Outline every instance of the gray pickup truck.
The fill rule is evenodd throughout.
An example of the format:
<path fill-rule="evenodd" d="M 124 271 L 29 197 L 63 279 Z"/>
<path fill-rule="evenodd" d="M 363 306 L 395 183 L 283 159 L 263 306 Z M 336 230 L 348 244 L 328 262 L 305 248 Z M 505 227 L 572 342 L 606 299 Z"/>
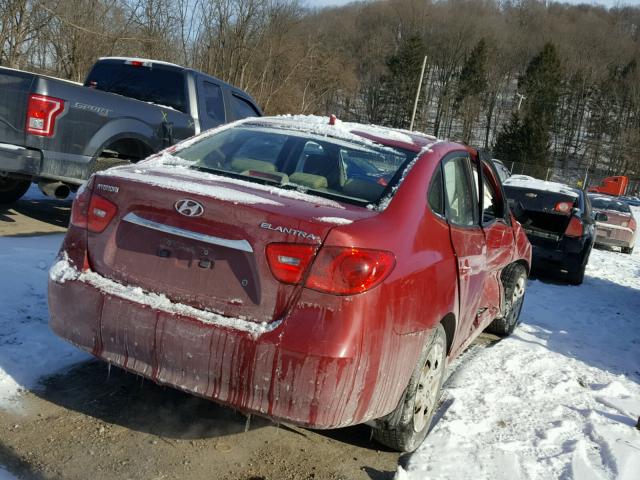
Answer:
<path fill-rule="evenodd" d="M 247 93 L 206 74 L 169 63 L 135 58 L 102 58 L 91 68 L 84 85 L 42 75 L 0 67 L 0 204 L 13 202 L 22 197 L 34 181 L 46 195 L 65 198 L 94 172 L 119 164 L 138 161 L 179 141 L 224 123 L 246 117 L 261 116 L 261 110 Z"/>

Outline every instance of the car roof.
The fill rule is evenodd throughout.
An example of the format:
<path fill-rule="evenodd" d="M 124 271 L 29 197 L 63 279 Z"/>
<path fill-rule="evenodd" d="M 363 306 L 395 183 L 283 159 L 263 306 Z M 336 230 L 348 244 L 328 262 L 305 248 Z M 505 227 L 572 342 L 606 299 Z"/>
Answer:
<path fill-rule="evenodd" d="M 281 116 L 263 117 L 257 119 L 250 119 L 251 123 L 272 127 L 307 132 L 313 134 L 341 139 L 346 141 L 371 142 L 388 146 L 412 151 L 417 153 L 438 143 L 443 143 L 443 141 L 420 132 L 348 122 L 335 121 L 335 124 L 330 124 L 331 117 L 311 115 L 285 115 Z M 469 147 L 461 146 L 467 149 Z"/>

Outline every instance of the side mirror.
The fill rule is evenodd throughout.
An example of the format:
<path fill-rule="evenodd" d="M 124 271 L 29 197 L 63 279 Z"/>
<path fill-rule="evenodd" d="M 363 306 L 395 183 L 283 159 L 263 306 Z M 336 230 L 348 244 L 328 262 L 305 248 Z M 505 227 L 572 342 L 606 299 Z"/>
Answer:
<path fill-rule="evenodd" d="M 526 211 L 521 201 L 512 199 L 508 199 L 507 201 L 509 208 L 514 216 L 520 223 L 524 223 L 527 218 Z"/>
<path fill-rule="evenodd" d="M 606 222 L 608 221 L 608 217 L 605 213 L 601 212 L 597 212 L 595 215 L 595 220 L 598 222 Z"/>

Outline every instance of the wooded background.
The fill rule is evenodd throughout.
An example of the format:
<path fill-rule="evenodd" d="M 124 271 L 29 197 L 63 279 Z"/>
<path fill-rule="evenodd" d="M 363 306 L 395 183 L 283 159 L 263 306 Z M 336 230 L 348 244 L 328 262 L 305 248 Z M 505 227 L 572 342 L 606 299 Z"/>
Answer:
<path fill-rule="evenodd" d="M 489 148 L 516 172 L 579 183 L 588 171 L 590 182 L 608 174 L 626 174 L 638 180 L 640 169 L 640 7 L 607 8 L 588 5 L 569 5 L 536 0 L 508 1 L 482 0 L 378 0 L 319 10 L 306 9 L 298 0 L 0 0 L 0 65 L 41 72 L 81 82 L 94 61 L 100 56 L 127 55 L 170 61 L 210 73 L 251 93 L 266 113 L 335 113 L 340 119 L 407 128 L 424 55 L 428 59 L 416 119 L 416 130 Z"/>

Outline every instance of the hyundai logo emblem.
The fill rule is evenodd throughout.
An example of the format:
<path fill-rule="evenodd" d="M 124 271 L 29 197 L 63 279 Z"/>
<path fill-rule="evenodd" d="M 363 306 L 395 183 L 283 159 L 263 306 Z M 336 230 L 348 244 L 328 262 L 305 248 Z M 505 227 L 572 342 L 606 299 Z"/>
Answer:
<path fill-rule="evenodd" d="M 204 211 L 204 207 L 198 202 L 193 200 L 187 199 L 180 199 L 175 204 L 175 208 L 177 212 L 183 215 L 190 217 L 194 217 L 201 216 Z"/>

